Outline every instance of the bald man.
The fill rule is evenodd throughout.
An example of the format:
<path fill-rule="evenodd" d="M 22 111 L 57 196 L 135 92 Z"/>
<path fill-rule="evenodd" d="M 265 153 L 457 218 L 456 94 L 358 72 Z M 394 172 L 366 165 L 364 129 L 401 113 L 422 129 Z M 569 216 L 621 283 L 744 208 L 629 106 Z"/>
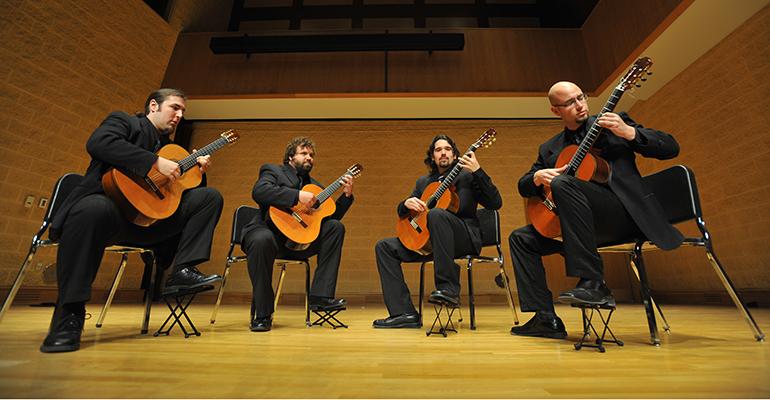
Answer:
<path fill-rule="evenodd" d="M 515 230 L 509 236 L 510 248 L 522 311 L 536 313 L 532 319 L 522 326 L 511 328 L 511 335 L 563 338 L 567 335 L 563 322 L 554 312 L 553 297 L 547 286 L 542 256 L 558 253 L 564 254 L 567 276 L 580 278 L 577 287 L 560 294 L 559 301 L 564 303 L 601 305 L 615 302 L 604 280 L 602 260 L 597 251 L 597 246 L 640 237 L 648 238 L 664 249 L 678 248 L 683 239 L 682 234 L 669 224 L 660 204 L 644 185 L 635 163 L 636 154 L 663 160 L 675 157 L 679 154 L 679 145 L 672 136 L 664 132 L 644 127 L 635 122 L 625 113 L 608 113 L 590 117 L 586 94 L 575 84 L 570 82 L 558 82 L 551 87 L 548 94 L 551 112 L 562 120 L 565 129 L 540 146 L 537 159 L 530 170 L 518 180 L 518 189 L 521 197 L 537 197 L 546 186 L 551 189 L 562 230 L 562 241 L 543 237 L 531 224 Z M 602 129 L 592 148 L 609 163 L 611 171 L 609 181 L 605 184 L 579 180 L 573 176 L 563 174 L 567 165 L 555 165 L 559 154 L 566 146 L 581 143 L 595 120 Z"/>

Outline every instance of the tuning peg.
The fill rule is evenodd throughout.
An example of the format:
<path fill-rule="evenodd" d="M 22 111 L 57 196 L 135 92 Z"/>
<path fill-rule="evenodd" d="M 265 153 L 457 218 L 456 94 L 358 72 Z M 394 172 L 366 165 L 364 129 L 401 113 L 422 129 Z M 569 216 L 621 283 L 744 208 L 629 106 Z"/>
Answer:
<path fill-rule="evenodd" d="M 641 78 L 640 80 L 643 82 L 647 81 L 647 78 Z"/>
<path fill-rule="evenodd" d="M 647 75 L 651 75 L 654 73 L 649 71 L 648 70 Z"/>
<path fill-rule="evenodd" d="M 635 84 L 635 85 L 637 88 L 642 86 L 640 85 L 642 84 Z"/>

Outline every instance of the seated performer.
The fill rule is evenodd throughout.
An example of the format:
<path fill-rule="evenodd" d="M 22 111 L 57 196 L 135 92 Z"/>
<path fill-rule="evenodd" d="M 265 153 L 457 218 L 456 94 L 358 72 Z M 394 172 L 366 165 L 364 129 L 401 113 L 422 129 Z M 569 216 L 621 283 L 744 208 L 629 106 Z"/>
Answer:
<path fill-rule="evenodd" d="M 92 283 L 98 270 L 106 247 L 118 243 L 144 247 L 155 247 L 171 243 L 177 244 L 173 270 L 166 283 L 167 287 L 189 288 L 203 286 L 221 279 L 218 275 L 203 275 L 195 266 L 209 259 L 214 229 L 219 219 L 223 203 L 221 195 L 213 188 L 199 187 L 185 191 L 181 198 L 181 203 L 174 214 L 147 227 L 135 225 L 127 220 L 113 201 L 105 195 L 101 179 L 103 174 L 113 167 L 132 172 L 139 176 L 146 176 L 153 166 L 171 182 L 180 177 L 181 171 L 178 163 L 154 154 L 164 145 L 170 143 L 169 135 L 180 121 L 185 110 L 185 96 L 181 91 L 173 89 L 161 89 L 150 94 L 145 104 L 145 113 L 133 116 L 120 112 L 112 112 L 93 133 L 87 141 L 86 148 L 92 158 L 82 183 L 73 190 L 61 206 L 50 228 L 50 237 L 59 242 L 57 257 L 58 300 L 48 334 L 39 350 L 43 352 L 59 352 L 79 350 L 85 315 L 85 303 L 90 299 Z M 197 157 L 200 170 L 205 172 L 210 164 L 209 156 Z"/>
<path fill-rule="evenodd" d="M 510 249 L 522 311 L 536 313 L 532 319 L 520 327 L 512 327 L 511 334 L 552 338 L 565 338 L 567 334 L 563 323 L 554 311 L 552 295 L 547 286 L 542 256 L 561 252 L 565 258 L 567 275 L 580 278 L 576 287 L 561 294 L 558 301 L 573 304 L 578 303 L 594 305 L 614 303 L 611 293 L 604 281 L 602 260 L 596 246 L 643 235 L 664 249 L 676 248 L 683 240 L 682 235 L 669 224 L 660 204 L 644 185 L 635 162 L 635 154 L 660 159 L 669 159 L 678 155 L 679 145 L 668 133 L 640 126 L 624 113 L 617 114 L 608 112 L 598 116 L 598 124 L 603 128 L 593 147 L 609 164 L 611 172 L 608 183 L 604 184 L 581 180 L 571 175 L 562 174 L 568 166 L 555 164 L 560 151 L 569 145 L 579 144 L 597 117 L 589 116 L 586 94 L 572 82 L 558 82 L 552 86 L 548 94 L 552 112 L 564 122 L 565 129 L 540 146 L 537 159 L 530 170 L 518 180 L 518 190 L 522 197 L 537 197 L 545 187 L 550 187 L 557 210 L 563 241 L 547 238 L 530 225 L 514 230 L 509 237 Z"/>
<path fill-rule="evenodd" d="M 253 287 L 253 313 L 250 329 L 256 332 L 269 331 L 272 327 L 272 315 L 274 311 L 274 294 L 272 286 L 273 263 L 276 258 L 306 258 L 317 254 L 318 263 L 309 293 L 310 308 L 330 311 L 343 308 L 347 302 L 343 299 L 335 298 L 337 278 L 345 232 L 341 219 L 353 203 L 353 180 L 351 176 L 345 176 L 342 181 L 343 192 L 336 201 L 336 212 L 322 221 L 319 236 L 305 250 L 295 251 L 286 247 L 287 237 L 271 221 L 269 211 L 270 206 L 287 209 L 300 203 L 311 208 L 318 202 L 313 192 L 301 190 L 307 184 L 321 185 L 309 175 L 314 165 L 315 143 L 307 137 L 297 137 L 287 144 L 282 165 L 266 164 L 261 166 L 259 177 L 253 188 L 252 196 L 260 208 L 260 214 L 242 229 L 242 250 L 246 253 L 249 273 Z"/>
<path fill-rule="evenodd" d="M 481 248 L 481 232 L 476 210 L 479 203 L 488 209 L 499 209 L 502 205 L 502 199 L 491 179 L 481 167 L 473 151 L 461 156 L 460 152 L 452 139 L 445 135 L 435 136 L 427 150 L 424 162 L 430 173 L 419 178 L 410 197 L 400 203 L 397 208 L 398 216 L 405 217 L 411 212 L 423 212 L 427 210 L 426 203 L 420 198 L 429 183 L 442 181 L 447 173 L 459 162 L 463 169 L 452 184 L 459 199 L 459 208 L 455 214 L 441 208 L 431 208 L 427 214 L 427 222 L 433 254 L 426 257 L 408 249 L 395 236 L 381 240 L 375 245 L 376 260 L 386 306 L 390 315 L 386 318 L 374 320 L 374 328 L 417 328 L 421 326 L 420 318 L 414 306 L 404 279 L 401 263 L 433 259 L 436 290 L 430 294 L 430 301 L 455 306 L 459 305 L 460 284 L 459 267 L 454 261 L 455 256 L 479 252 Z"/>

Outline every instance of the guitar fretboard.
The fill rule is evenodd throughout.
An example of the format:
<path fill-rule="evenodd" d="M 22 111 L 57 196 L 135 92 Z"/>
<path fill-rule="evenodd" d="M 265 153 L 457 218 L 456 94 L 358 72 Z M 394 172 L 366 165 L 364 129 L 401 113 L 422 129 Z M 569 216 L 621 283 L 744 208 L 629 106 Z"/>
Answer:
<path fill-rule="evenodd" d="M 186 157 L 178 162 L 180 166 L 182 173 L 188 170 L 197 165 L 197 157 L 209 155 L 228 144 L 228 139 L 221 137 L 220 138 L 207 145 Z"/>
<path fill-rule="evenodd" d="M 328 186 L 317 195 L 316 194 L 316 199 L 319 200 L 317 204 L 321 204 L 327 199 L 342 186 L 341 180 L 346 176 L 354 176 L 350 172 L 346 172 L 338 178 L 333 183 Z"/>
<path fill-rule="evenodd" d="M 598 125 L 598 117 L 591 126 L 588 132 L 580 144 L 578 149 L 568 164 L 569 166 L 565 172 L 565 174 L 574 175 L 584 159 L 592 147 L 602 128 Z M 601 111 L 601 114 L 613 111 L 624 92 L 624 88 L 620 85 L 614 89 L 608 100 L 603 107 Z"/>

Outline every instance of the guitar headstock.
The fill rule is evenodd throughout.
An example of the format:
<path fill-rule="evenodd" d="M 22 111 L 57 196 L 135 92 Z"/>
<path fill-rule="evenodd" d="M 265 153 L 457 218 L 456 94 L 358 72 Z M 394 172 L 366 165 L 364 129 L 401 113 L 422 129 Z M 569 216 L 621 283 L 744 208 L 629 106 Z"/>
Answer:
<path fill-rule="evenodd" d="M 649 70 L 653 63 L 649 57 L 642 57 L 635 61 L 635 62 L 629 71 L 623 77 L 617 87 L 620 90 L 625 90 L 634 86 L 641 86 L 636 82 L 640 80 L 644 81 L 646 80 L 645 76 L 652 74 Z"/>
<path fill-rule="evenodd" d="M 488 128 L 471 146 L 469 152 L 477 150 L 478 148 L 491 146 L 494 141 L 496 140 L 495 135 L 496 137 L 496 131 L 492 128 Z"/>
<path fill-rule="evenodd" d="M 232 129 L 230 129 L 220 134 L 221 137 L 227 140 L 228 144 L 232 144 L 240 138 L 240 134 L 236 131 Z"/>
<path fill-rule="evenodd" d="M 363 166 L 361 164 L 357 163 L 351 166 L 347 169 L 347 173 L 351 176 L 356 178 L 360 176 L 363 170 Z"/>

